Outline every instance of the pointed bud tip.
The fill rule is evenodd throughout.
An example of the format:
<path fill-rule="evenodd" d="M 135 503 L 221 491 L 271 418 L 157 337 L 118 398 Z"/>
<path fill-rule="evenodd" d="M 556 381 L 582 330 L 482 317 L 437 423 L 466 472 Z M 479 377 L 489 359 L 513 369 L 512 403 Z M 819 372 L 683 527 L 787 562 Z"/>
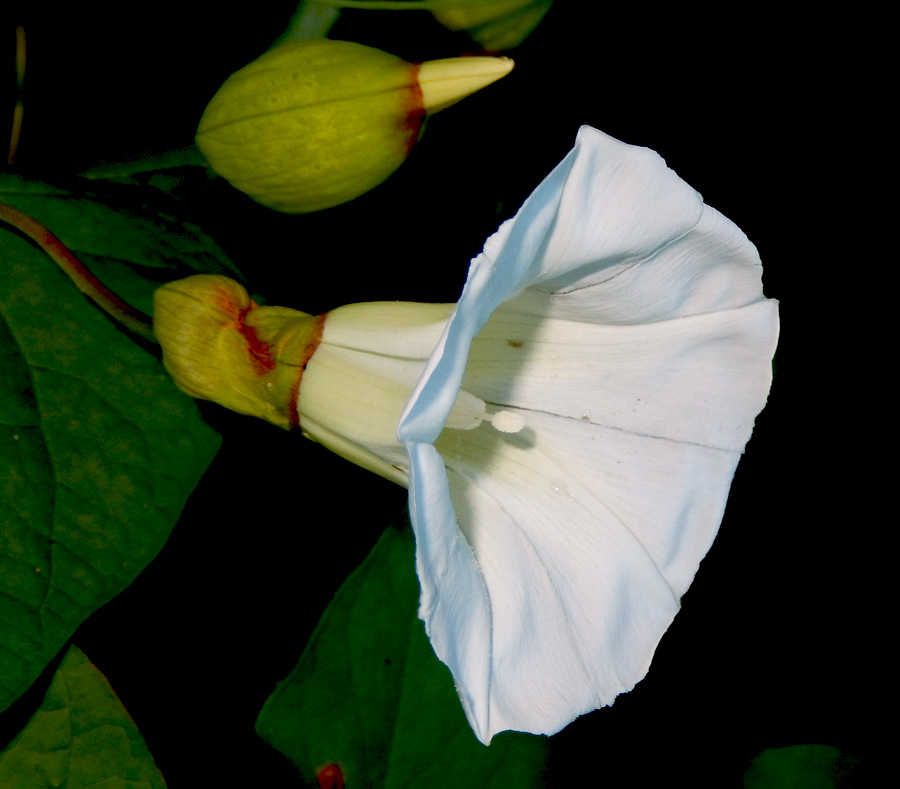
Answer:
<path fill-rule="evenodd" d="M 462 99 L 502 78 L 512 70 L 514 63 L 512 59 L 504 57 L 482 57 L 478 56 L 444 59 L 424 62 L 420 65 L 418 79 L 422 95 L 422 103 L 427 114 L 431 115 L 454 104 Z"/>

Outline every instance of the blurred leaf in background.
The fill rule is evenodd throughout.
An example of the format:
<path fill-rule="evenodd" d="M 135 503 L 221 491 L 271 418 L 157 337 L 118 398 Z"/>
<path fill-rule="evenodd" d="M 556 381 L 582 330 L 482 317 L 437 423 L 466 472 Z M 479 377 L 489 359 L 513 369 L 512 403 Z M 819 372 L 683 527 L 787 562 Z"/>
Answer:
<path fill-rule="evenodd" d="M 744 777 L 743 789 L 849 789 L 863 784 L 857 782 L 861 777 L 859 759 L 843 752 L 837 747 L 821 744 L 807 744 L 767 749 L 754 758 Z"/>

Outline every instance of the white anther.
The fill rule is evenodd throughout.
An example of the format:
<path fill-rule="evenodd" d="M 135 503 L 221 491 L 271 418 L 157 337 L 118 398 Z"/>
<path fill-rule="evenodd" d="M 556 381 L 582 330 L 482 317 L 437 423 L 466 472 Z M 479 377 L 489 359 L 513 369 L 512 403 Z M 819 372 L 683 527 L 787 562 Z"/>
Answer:
<path fill-rule="evenodd" d="M 523 429 L 525 425 L 525 421 L 521 414 L 516 412 L 503 410 L 491 415 L 486 415 L 486 419 L 490 420 L 493 427 L 500 432 L 507 433 L 517 433 Z"/>

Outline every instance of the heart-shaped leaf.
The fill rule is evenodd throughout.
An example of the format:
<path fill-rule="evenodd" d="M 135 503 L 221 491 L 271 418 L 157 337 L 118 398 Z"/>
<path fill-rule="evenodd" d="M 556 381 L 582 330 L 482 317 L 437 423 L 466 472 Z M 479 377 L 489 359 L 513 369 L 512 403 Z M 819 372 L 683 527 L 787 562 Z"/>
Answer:
<path fill-rule="evenodd" d="M 63 786 L 67 789 L 87 789 L 91 787 L 128 787 L 132 789 L 164 789 L 166 784 L 137 728 L 106 679 L 79 649 L 71 646 L 57 670 L 40 707 L 20 734 L 0 756 L 0 785 L 6 789 L 47 789 Z"/>
<path fill-rule="evenodd" d="M 193 401 L 178 391 L 155 356 L 139 347 L 83 296 L 42 250 L 6 226 L 0 226 L 0 710 L 4 709 L 29 686 L 87 616 L 128 586 L 163 546 L 188 496 L 218 449 L 219 437 L 203 422 Z M 225 270 L 224 257 L 202 234 L 171 219 L 128 215 L 70 192 L 5 176 L 0 182 L 0 196 L 37 218 L 66 243 L 112 272 L 134 299 L 148 305 L 155 281 L 135 272 L 157 272 L 173 278 L 198 270 Z"/>
<path fill-rule="evenodd" d="M 540 786 L 547 738 L 508 732 L 496 736 L 488 748 L 477 741 L 465 718 L 448 670 L 436 659 L 416 612 L 419 590 L 415 575 L 413 538 L 409 527 L 388 529 L 359 568 L 345 582 L 326 611 L 296 668 L 267 701 L 257 721 L 257 731 L 265 740 L 289 757 L 312 784 L 323 770 L 339 769 L 349 787 L 376 789 L 469 787 L 473 789 Z"/>

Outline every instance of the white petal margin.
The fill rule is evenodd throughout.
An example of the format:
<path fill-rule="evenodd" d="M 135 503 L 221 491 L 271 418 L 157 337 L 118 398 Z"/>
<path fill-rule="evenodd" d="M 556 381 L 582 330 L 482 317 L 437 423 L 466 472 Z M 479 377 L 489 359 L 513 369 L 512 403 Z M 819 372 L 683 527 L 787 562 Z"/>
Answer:
<path fill-rule="evenodd" d="M 398 436 L 409 452 L 410 511 L 417 542 L 417 569 L 422 589 L 419 612 L 438 657 L 450 667 L 469 723 L 482 743 L 504 729 L 552 734 L 581 714 L 610 703 L 640 680 L 719 526 L 736 464 L 767 396 L 778 329 L 777 303 L 763 298 L 758 252 L 738 228 L 712 209 L 651 150 L 629 146 L 589 127 L 580 129 L 575 147 L 474 259 L 464 291 L 399 422 Z M 499 433 L 486 423 L 471 431 L 443 429 L 461 385 L 495 409 L 521 414 L 526 427 L 515 433 Z"/>

